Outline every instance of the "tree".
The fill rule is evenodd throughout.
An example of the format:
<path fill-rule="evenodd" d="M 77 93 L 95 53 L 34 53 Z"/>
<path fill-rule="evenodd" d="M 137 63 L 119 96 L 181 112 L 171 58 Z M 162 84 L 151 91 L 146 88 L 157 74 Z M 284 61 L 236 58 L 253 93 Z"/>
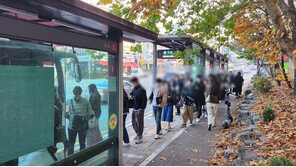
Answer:
<path fill-rule="evenodd" d="M 285 55 L 294 62 L 293 63 L 296 68 L 296 58 L 294 49 L 296 45 L 296 11 L 293 0 L 242 0 L 238 1 L 232 0 L 126 0 L 122 1 L 116 0 L 101 0 L 100 3 L 111 4 L 112 9 L 111 13 L 115 14 L 130 21 L 138 23 L 142 26 L 158 33 L 160 29 L 156 26 L 161 23 L 168 33 L 183 34 L 187 34 L 204 43 L 211 39 L 215 39 L 217 41 L 213 47 L 216 48 L 223 45 L 235 49 L 231 46 L 231 42 L 240 43 L 244 50 L 242 57 L 251 59 L 256 58 L 265 60 L 272 66 L 278 67 L 277 63 L 281 61 L 281 58 Z M 283 74 L 286 81 L 288 81 L 283 66 L 277 74 Z M 185 62 L 188 59 L 180 54 Z M 294 89 L 296 86 L 296 82 L 294 82 Z"/>
<path fill-rule="evenodd" d="M 280 0 L 264 0 L 264 3 L 272 22 L 276 32 L 278 32 L 275 38 L 281 50 L 281 52 L 288 56 L 290 60 L 292 60 L 294 67 L 294 95 L 296 95 L 296 69 L 295 71 L 296 63 L 296 55 L 295 57 L 296 51 L 295 52 L 296 44 L 296 10 L 294 2 L 294 0 L 286 0 L 288 1 Z"/>

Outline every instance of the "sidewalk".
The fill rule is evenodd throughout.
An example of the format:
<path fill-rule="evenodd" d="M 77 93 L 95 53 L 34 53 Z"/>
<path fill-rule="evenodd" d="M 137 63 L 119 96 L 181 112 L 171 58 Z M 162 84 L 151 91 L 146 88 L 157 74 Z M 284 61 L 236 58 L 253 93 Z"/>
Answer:
<path fill-rule="evenodd" d="M 210 132 L 207 129 L 207 119 L 204 119 L 199 123 L 194 126 L 190 127 L 177 138 L 172 142 L 165 148 L 154 158 L 146 165 L 151 166 L 193 166 L 191 165 L 198 166 L 209 166 L 205 161 L 210 157 L 215 155 L 214 148 L 214 142 L 218 139 L 217 134 L 220 132 L 222 124 L 223 124 L 227 114 L 227 108 L 223 100 L 219 107 L 217 115 L 217 127 L 213 128 Z M 232 96 L 230 98 L 232 103 L 231 110 L 232 112 L 239 100 Z"/>
<path fill-rule="evenodd" d="M 217 115 L 217 122 L 218 126 L 212 129 L 212 131 L 208 132 L 207 127 L 207 119 L 205 118 L 198 123 L 191 127 L 187 126 L 187 128 L 179 128 L 182 123 L 182 116 L 174 116 L 174 121 L 172 125 L 172 130 L 168 132 L 163 130 L 163 134 L 159 140 L 152 139 L 155 133 L 155 124 L 154 119 L 151 113 L 145 116 L 145 121 L 144 138 L 143 143 L 136 145 L 132 140 L 135 135 L 131 126 L 128 127 L 128 131 L 130 135 L 131 142 L 131 146 L 124 147 L 124 152 L 123 156 L 124 160 L 124 165 L 131 166 L 136 166 L 140 165 L 143 166 L 147 165 L 152 166 L 163 166 L 204 165 L 208 165 L 205 161 L 209 157 L 214 156 L 215 152 L 212 150 L 214 149 L 213 142 L 217 140 L 216 134 L 220 132 L 221 126 L 226 118 L 227 109 L 223 100 L 219 107 Z M 231 96 L 231 104 L 232 102 L 231 111 L 232 111 L 238 101 L 234 96 Z"/>

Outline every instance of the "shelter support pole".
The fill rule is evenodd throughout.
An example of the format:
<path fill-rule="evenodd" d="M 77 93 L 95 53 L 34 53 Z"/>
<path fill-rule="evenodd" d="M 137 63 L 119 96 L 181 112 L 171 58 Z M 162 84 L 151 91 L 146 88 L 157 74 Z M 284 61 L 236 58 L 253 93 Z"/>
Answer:
<path fill-rule="evenodd" d="M 157 44 L 155 43 L 153 43 L 153 80 L 155 83 L 157 76 Z"/>

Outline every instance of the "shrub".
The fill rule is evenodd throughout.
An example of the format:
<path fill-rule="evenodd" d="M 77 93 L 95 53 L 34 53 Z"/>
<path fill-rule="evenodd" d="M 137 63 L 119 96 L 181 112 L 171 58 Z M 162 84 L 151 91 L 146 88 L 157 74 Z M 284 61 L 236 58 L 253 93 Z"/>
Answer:
<path fill-rule="evenodd" d="M 251 90 L 248 89 L 244 92 L 245 96 L 246 96 L 251 93 Z"/>
<path fill-rule="evenodd" d="M 260 76 L 259 76 L 255 78 L 254 81 L 254 85 L 255 89 L 262 93 L 266 93 L 269 92 L 272 87 L 272 82 L 268 79 L 264 77 Z"/>
<path fill-rule="evenodd" d="M 282 157 L 278 158 L 279 157 L 273 157 L 269 159 L 269 166 L 293 166 L 292 162 L 288 159 Z"/>
<path fill-rule="evenodd" d="M 268 122 L 273 120 L 275 117 L 274 110 L 272 108 L 272 104 L 270 104 L 269 107 L 268 107 L 265 109 L 264 109 L 262 117 L 263 115 L 263 121 L 265 122 L 269 121 Z"/>

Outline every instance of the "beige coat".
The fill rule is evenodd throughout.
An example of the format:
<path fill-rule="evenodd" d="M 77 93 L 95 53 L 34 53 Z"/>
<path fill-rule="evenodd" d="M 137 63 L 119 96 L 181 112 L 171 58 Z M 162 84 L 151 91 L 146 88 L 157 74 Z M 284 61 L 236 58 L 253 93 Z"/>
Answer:
<path fill-rule="evenodd" d="M 162 95 L 162 103 L 159 104 L 159 107 L 163 108 L 166 104 L 167 106 L 167 98 L 168 92 L 167 94 L 168 91 L 163 89 L 159 91 L 157 95 L 157 97 L 161 97 Z M 154 91 L 152 91 L 149 97 L 149 100 L 152 100 L 154 98 L 152 96 L 153 92 Z"/>

